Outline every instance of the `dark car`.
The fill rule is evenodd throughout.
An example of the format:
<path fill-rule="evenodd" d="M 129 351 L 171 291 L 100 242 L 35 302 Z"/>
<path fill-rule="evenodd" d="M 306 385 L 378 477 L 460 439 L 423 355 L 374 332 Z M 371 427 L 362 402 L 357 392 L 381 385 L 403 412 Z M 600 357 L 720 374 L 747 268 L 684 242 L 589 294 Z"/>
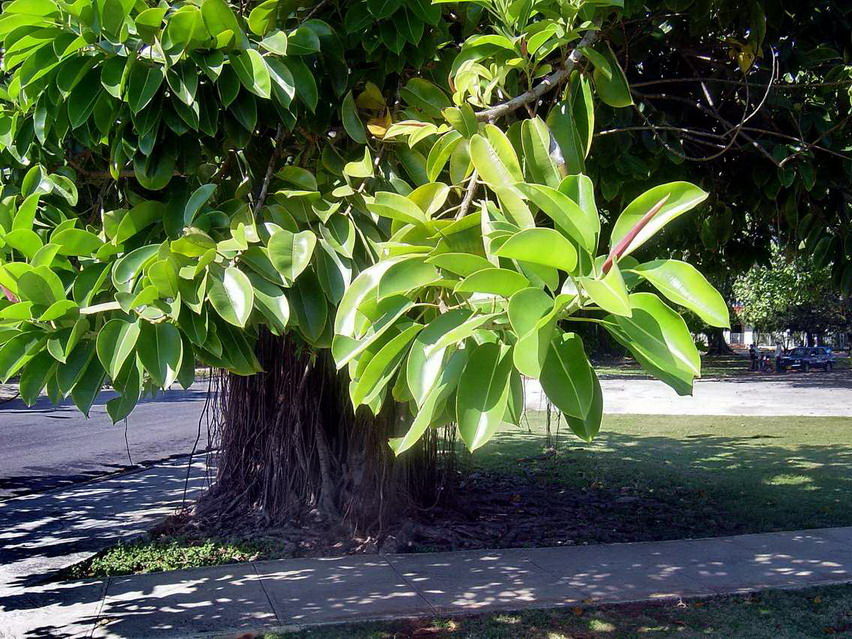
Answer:
<path fill-rule="evenodd" d="M 811 368 L 821 368 L 826 371 L 832 370 L 835 361 L 831 349 L 826 347 L 796 347 L 789 352 L 783 355 L 780 359 L 780 364 L 783 369 L 795 369 L 807 371 Z"/>

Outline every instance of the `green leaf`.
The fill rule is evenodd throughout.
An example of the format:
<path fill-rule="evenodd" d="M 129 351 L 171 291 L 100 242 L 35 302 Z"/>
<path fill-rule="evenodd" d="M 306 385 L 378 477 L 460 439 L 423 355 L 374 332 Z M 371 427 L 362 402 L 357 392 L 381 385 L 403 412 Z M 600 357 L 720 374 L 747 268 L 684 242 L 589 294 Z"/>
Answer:
<path fill-rule="evenodd" d="M 40 349 L 46 340 L 42 332 L 22 332 L 15 335 L 0 347 L 0 382 L 4 383 L 29 361 L 34 354 Z"/>
<path fill-rule="evenodd" d="M 114 263 L 112 270 L 112 277 L 113 283 L 118 290 L 129 290 L 128 286 L 135 278 L 148 261 L 153 259 L 159 251 L 160 245 L 147 245 L 134 250 L 124 256 Z"/>
<path fill-rule="evenodd" d="M 450 252 L 435 255 L 427 258 L 426 262 L 434 265 L 446 271 L 465 277 L 483 269 L 492 268 L 494 265 L 485 258 L 475 254 L 469 253 L 462 253 Z"/>
<path fill-rule="evenodd" d="M 133 113 L 138 113 L 149 104 L 159 89 L 165 77 L 165 72 L 163 66 L 148 64 L 137 60 L 132 67 L 128 79 L 126 93 L 126 99 Z"/>
<path fill-rule="evenodd" d="M 597 247 L 597 240 L 600 229 L 600 221 L 597 215 L 583 209 L 569 197 L 557 190 L 547 186 L 526 184 L 517 184 L 516 188 L 520 191 L 553 220 L 556 227 L 567 236 L 577 242 L 579 246 L 591 254 L 595 254 Z"/>
<path fill-rule="evenodd" d="M 576 249 L 564 236 L 554 229 L 544 228 L 530 228 L 518 232 L 513 235 L 494 252 L 496 256 L 557 268 L 567 272 L 572 272 L 577 268 L 578 256 Z"/>
<path fill-rule="evenodd" d="M 546 185 L 555 188 L 559 186 L 561 179 L 558 169 L 551 155 L 551 136 L 549 128 L 537 115 L 535 118 L 523 120 L 521 127 L 521 137 L 524 156 L 525 170 L 531 181 Z"/>
<path fill-rule="evenodd" d="M 603 412 L 603 396 L 601 386 L 597 376 L 592 369 L 592 374 L 594 385 L 594 393 L 591 406 L 588 413 L 585 418 L 581 419 L 570 415 L 566 415 L 566 420 L 569 426 L 576 435 L 587 442 L 591 442 L 598 433 L 601 425 Z"/>
<path fill-rule="evenodd" d="M 156 385 L 162 388 L 168 388 L 176 379 L 180 368 L 182 356 L 182 342 L 180 333 L 174 325 L 168 323 L 152 324 L 148 322 L 141 322 L 136 351 L 140 361 Z"/>
<path fill-rule="evenodd" d="M 457 326 L 448 330 L 432 344 L 426 346 L 426 354 L 430 356 L 434 353 L 448 346 L 462 341 L 473 335 L 481 326 L 498 317 L 502 313 L 491 313 L 493 314 L 474 315 Z"/>
<path fill-rule="evenodd" d="M 270 238 L 268 245 L 269 258 L 276 269 L 286 280 L 293 283 L 308 265 L 316 245 L 316 235 L 311 231 L 307 230 L 296 233 L 283 229 L 275 232 Z"/>
<path fill-rule="evenodd" d="M 594 373 L 586 357 L 582 341 L 575 333 L 565 333 L 555 339 L 551 344 L 540 377 L 542 388 L 550 401 L 566 415 L 582 420 L 587 417 L 592 407 L 595 390 Z"/>
<path fill-rule="evenodd" d="M 240 52 L 236 52 L 230 55 L 231 64 L 238 76 L 242 85 L 251 92 L 263 98 L 269 98 L 271 94 L 271 79 L 269 70 L 261 54 L 255 48 Z"/>
<path fill-rule="evenodd" d="M 463 139 L 462 134 L 456 131 L 450 131 L 440 137 L 430 150 L 426 162 L 426 170 L 429 181 L 436 180 L 446 165 L 455 149 Z"/>
<path fill-rule="evenodd" d="M 442 109 L 452 106 L 449 100 L 443 91 L 430 82 L 422 78 L 412 78 L 400 92 L 400 97 L 409 104 L 420 109 L 428 116 L 434 119 L 442 119 Z M 401 0 L 368 0 L 368 5 L 381 4 L 386 11 L 393 7 L 393 12 L 401 5 Z M 376 15 L 373 5 L 370 10 Z"/>
<path fill-rule="evenodd" d="M 108 400 L 106 404 L 107 411 L 111 418 L 114 424 L 128 416 L 140 399 L 142 390 L 142 377 L 135 360 L 131 360 L 126 366 L 121 376 L 121 394 L 117 397 Z M 118 384 L 115 380 L 113 384 Z"/>
<path fill-rule="evenodd" d="M 456 398 L 456 419 L 460 436 L 469 450 L 473 451 L 485 444 L 493 435 L 500 424 L 507 407 L 510 391 L 510 374 L 512 367 L 511 350 L 502 348 L 493 342 L 474 346 L 459 381 Z"/>
<path fill-rule="evenodd" d="M 531 285 L 529 280 L 518 272 L 512 270 L 500 268 L 489 268 L 473 273 L 457 284 L 454 290 L 455 293 L 483 293 L 502 296 L 508 298 L 518 291 Z"/>
<path fill-rule="evenodd" d="M 30 301 L 37 305 L 48 307 L 57 301 L 65 299 L 65 291 L 61 280 L 51 269 L 45 266 L 41 266 L 22 272 L 17 281 L 17 287 L 19 295 L 26 300 Z"/>
<path fill-rule="evenodd" d="M 286 34 L 281 31 L 275 31 L 267 36 L 259 43 L 261 47 L 268 51 L 277 55 L 283 56 L 288 53 L 288 39 Z"/>
<path fill-rule="evenodd" d="M 254 305 L 254 291 L 250 280 L 242 271 L 235 267 L 228 267 L 218 274 L 211 274 L 207 295 L 211 304 L 220 316 L 230 324 L 240 327 L 245 327 Z"/>
<path fill-rule="evenodd" d="M 102 240 L 92 233 L 83 229 L 69 228 L 60 231 L 51 236 L 51 242 L 59 245 L 59 254 L 69 256 L 89 256 L 95 254 L 103 244 Z"/>
<path fill-rule="evenodd" d="M 464 309 L 455 309 L 439 315 L 429 322 L 425 328 L 418 334 L 411 347 L 406 364 L 406 382 L 413 399 L 418 407 L 422 406 L 428 395 L 439 379 L 443 366 L 448 343 L 438 348 L 434 348 L 435 344 L 451 331 L 460 328 L 471 316 L 471 312 Z"/>
<path fill-rule="evenodd" d="M 407 224 L 423 225 L 427 223 L 428 219 L 424 211 L 411 200 L 401 195 L 391 192 L 378 192 L 373 203 L 368 204 L 369 211 L 377 215 L 391 219 L 398 220 Z"/>
<path fill-rule="evenodd" d="M 344 98 L 341 108 L 341 117 L 344 128 L 353 141 L 359 144 L 366 144 L 366 134 L 364 126 L 358 114 L 354 99 L 351 90 Z"/>
<path fill-rule="evenodd" d="M 87 417 L 88 417 L 92 405 L 100 392 L 102 388 L 106 373 L 103 367 L 97 358 L 91 357 L 85 369 L 71 391 L 72 400 L 76 407 Z"/>
<path fill-rule="evenodd" d="M 691 395 L 693 379 L 700 375 L 700 358 L 693 339 L 682 317 L 652 293 L 634 293 L 629 296 L 632 309 L 631 317 L 610 315 L 605 318 L 605 327 L 615 339 L 628 349 L 640 364 L 653 375 L 671 386 L 680 395 Z"/>
<path fill-rule="evenodd" d="M 225 0 L 202 0 L 201 7 L 203 21 L 209 32 L 216 40 L 217 48 L 228 46 L 234 43 L 238 46 L 244 48 L 248 45 L 247 39 L 232 9 Z"/>
<path fill-rule="evenodd" d="M 290 306 L 284 291 L 274 284 L 253 273 L 246 274 L 254 287 L 254 305 L 267 320 L 272 327 L 280 332 L 285 330 L 290 318 Z"/>
<path fill-rule="evenodd" d="M 95 344 L 94 340 L 81 340 L 69 353 L 66 361 L 58 366 L 56 379 L 58 388 L 62 395 L 65 396 L 71 391 L 82 376 L 91 360 L 95 355 Z"/>
<path fill-rule="evenodd" d="M 413 324 L 402 331 L 383 345 L 379 351 L 372 357 L 361 375 L 354 383 L 351 395 L 353 405 L 370 404 L 386 386 L 401 363 L 407 348 L 416 335 L 424 328 L 421 324 Z"/>
<path fill-rule="evenodd" d="M 19 389 L 21 398 L 27 406 L 33 406 L 36 402 L 41 392 L 47 384 L 49 378 L 55 373 L 58 363 L 47 351 L 44 351 L 34 356 L 27 364 L 20 376 Z"/>
<path fill-rule="evenodd" d="M 601 279 L 591 278 L 581 278 L 580 283 L 592 301 L 605 311 L 615 314 L 629 317 L 632 313 L 627 289 L 620 271 L 616 263 L 613 263 L 609 271 Z"/>
<path fill-rule="evenodd" d="M 159 202 L 149 200 L 141 203 L 135 206 L 131 209 L 122 217 L 115 234 L 114 240 L 116 244 L 121 244 L 152 224 L 156 221 L 162 219 L 165 213 L 165 206 Z"/>
<path fill-rule="evenodd" d="M 435 379 L 420 403 L 414 419 L 406 434 L 401 438 L 392 439 L 389 443 L 397 456 L 415 444 L 431 424 L 441 417 L 448 399 L 456 388 L 467 361 L 468 355 L 468 349 L 455 351 L 446 362 L 435 371 L 436 375 Z"/>
<path fill-rule="evenodd" d="M 76 86 L 71 93 L 67 103 L 68 113 L 68 118 L 72 128 L 78 128 L 89 119 L 94 109 L 95 105 L 103 90 L 100 83 L 99 74 L 95 71 L 90 71 Z"/>
<path fill-rule="evenodd" d="M 606 67 L 602 64 L 595 64 L 593 75 L 597 94 L 601 101 L 610 106 L 617 108 L 631 106 L 633 102 L 626 77 L 609 45 L 601 45 L 600 55 L 606 60 Z M 584 53 L 590 51 L 586 49 Z"/>
<path fill-rule="evenodd" d="M 664 198 L 668 198 L 663 206 L 656 214 L 635 236 L 619 257 L 627 256 L 642 245 L 668 223 L 696 206 L 708 197 L 708 193 L 688 182 L 673 182 L 654 187 L 634 199 L 624 210 L 615 222 L 610 239 L 610 247 L 613 248 L 621 242 L 650 210 Z"/>
<path fill-rule="evenodd" d="M 728 306 L 721 295 L 696 268 L 685 262 L 674 260 L 657 260 L 639 265 L 629 270 L 639 274 L 671 301 L 692 311 L 708 324 L 712 326 L 726 328 L 730 326 Z"/>
<path fill-rule="evenodd" d="M 98 334 L 96 342 L 96 351 L 99 359 L 110 378 L 115 379 L 118 375 L 128 357 L 133 354 L 140 332 L 139 322 L 130 322 L 118 319 L 112 319 L 105 324 Z"/>
<path fill-rule="evenodd" d="M 541 289 L 530 287 L 520 291 L 510 298 L 508 309 L 509 321 L 518 338 L 513 354 L 513 360 L 516 370 L 529 377 L 539 378 L 550 346 L 551 338 L 556 322 L 558 308 L 554 305 L 554 300 Z"/>
<path fill-rule="evenodd" d="M 415 258 L 392 265 L 381 278 L 378 289 L 378 299 L 393 295 L 407 292 L 438 281 L 440 276 L 436 268 L 420 259 Z"/>
<path fill-rule="evenodd" d="M 506 136 L 492 125 L 486 126 L 486 132 L 491 134 L 486 137 L 478 134 L 473 136 L 470 141 L 470 153 L 472 161 L 481 179 L 491 186 L 508 186 L 523 181 L 523 177 L 517 157 L 511 143 Z"/>
<path fill-rule="evenodd" d="M 300 277 L 296 287 L 291 290 L 290 305 L 297 320 L 298 326 L 303 336 L 311 343 L 315 343 L 323 336 L 328 320 L 328 304 L 317 279 L 311 271 L 307 271 Z"/>
<path fill-rule="evenodd" d="M 247 21 L 250 30 L 258 36 L 263 36 L 273 29 L 277 26 L 277 17 L 281 0 L 266 0 L 251 10 Z"/>

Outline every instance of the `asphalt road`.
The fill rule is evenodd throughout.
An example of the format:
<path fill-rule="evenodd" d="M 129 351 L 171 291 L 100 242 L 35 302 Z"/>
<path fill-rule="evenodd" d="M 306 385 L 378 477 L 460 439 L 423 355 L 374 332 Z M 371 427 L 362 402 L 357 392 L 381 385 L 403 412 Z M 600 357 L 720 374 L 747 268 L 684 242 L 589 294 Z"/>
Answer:
<path fill-rule="evenodd" d="M 51 489 L 138 464 L 190 453 L 196 440 L 207 394 L 207 383 L 198 383 L 187 391 L 180 389 L 167 391 L 154 399 L 142 400 L 128 419 L 126 429 L 124 423 L 112 425 L 104 404 L 115 394 L 108 390 L 101 394 L 87 419 L 69 402 L 54 406 L 43 396 L 35 406 L 28 408 L 18 399 L 0 404 L 0 498 Z M 207 429 L 205 419 L 201 426 L 200 450 L 207 446 Z"/>

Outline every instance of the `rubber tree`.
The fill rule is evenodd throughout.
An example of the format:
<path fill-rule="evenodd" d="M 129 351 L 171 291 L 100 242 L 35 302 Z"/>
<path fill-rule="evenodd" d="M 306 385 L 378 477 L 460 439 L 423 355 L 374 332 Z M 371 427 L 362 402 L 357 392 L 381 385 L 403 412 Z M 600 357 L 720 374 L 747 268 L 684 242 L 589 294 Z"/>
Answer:
<path fill-rule="evenodd" d="M 228 372 L 220 411 L 222 436 L 217 483 L 201 507 L 219 516 L 258 513 L 271 522 L 312 514 L 373 531 L 405 506 L 433 496 L 441 427 L 451 424 L 470 451 L 483 446 L 503 422 L 517 423 L 523 410 L 523 377 L 537 379 L 576 435 L 590 441 L 600 429 L 602 390 L 574 327 L 585 321 L 601 325 L 652 374 L 685 395 L 700 372 L 700 359 L 683 318 L 670 304 L 690 309 L 714 327 L 729 324 L 726 304 L 705 278 L 687 262 L 654 258 L 658 231 L 705 200 L 708 193 L 687 182 L 655 183 L 602 223 L 594 181 L 574 168 L 591 151 L 597 103 L 621 110 L 633 104 L 629 87 L 607 41 L 620 9 L 618 0 L 430 3 L 425 0 L 359 0 L 303 6 L 298 0 L 267 0 L 258 5 L 212 0 L 152 4 L 129 0 L 12 0 L 0 18 L 3 53 L 0 129 L 3 162 L 0 210 L 0 379 L 19 375 L 22 398 L 31 405 L 43 391 L 54 403 L 68 397 L 86 414 L 105 382 L 118 392 L 106 407 L 115 422 L 127 417 L 141 397 L 174 384 L 192 385 L 197 363 Z"/>

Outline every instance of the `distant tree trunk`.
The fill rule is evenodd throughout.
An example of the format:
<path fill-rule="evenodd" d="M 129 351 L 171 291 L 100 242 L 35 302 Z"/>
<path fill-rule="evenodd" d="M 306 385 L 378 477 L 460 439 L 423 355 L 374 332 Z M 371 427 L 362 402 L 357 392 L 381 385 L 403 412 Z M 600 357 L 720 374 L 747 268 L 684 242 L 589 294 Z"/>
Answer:
<path fill-rule="evenodd" d="M 199 515 L 224 519 L 251 516 L 259 517 L 262 523 L 272 525 L 302 520 L 305 515 L 347 525 L 355 534 L 380 534 L 386 525 L 413 506 L 434 503 L 443 480 L 438 460 L 440 442 L 436 431 L 430 430 L 417 445 L 396 459 L 387 442 L 389 437 L 401 434 L 406 422 L 397 404 L 390 399 L 377 417 L 363 407 L 356 413 L 352 410 L 345 379 L 337 373 L 326 351 L 318 354 L 293 342 L 265 333 L 259 339 L 257 352 L 265 372 L 247 378 L 231 374 L 224 376 L 219 408 L 219 447 L 217 481 L 198 506 Z"/>
<path fill-rule="evenodd" d="M 734 354 L 733 350 L 729 346 L 724 337 L 723 329 L 714 327 L 709 327 L 704 331 L 708 345 L 707 354 L 714 355 L 730 355 Z"/>

